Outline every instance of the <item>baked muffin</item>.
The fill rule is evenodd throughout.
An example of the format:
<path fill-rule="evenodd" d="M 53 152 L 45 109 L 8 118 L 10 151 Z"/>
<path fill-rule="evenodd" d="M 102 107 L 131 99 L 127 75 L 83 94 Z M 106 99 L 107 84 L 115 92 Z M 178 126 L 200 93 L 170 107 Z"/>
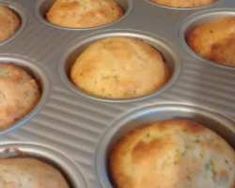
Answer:
<path fill-rule="evenodd" d="M 188 32 L 186 37 L 188 45 L 192 48 L 193 51 L 199 55 L 204 58 L 215 62 L 216 63 L 235 67 L 235 17 L 225 17 L 227 18 L 222 18 L 214 20 L 198 25 L 193 28 Z"/>
<path fill-rule="evenodd" d="M 141 40 L 127 37 L 114 37 L 112 38 L 108 38 L 96 41 L 85 49 L 81 55 L 76 60 L 71 69 L 71 79 L 76 86 L 90 94 L 103 98 L 118 99 L 134 98 L 150 94 L 158 90 L 168 81 L 169 75 L 168 67 L 167 66 L 159 52 L 148 44 Z"/>
<path fill-rule="evenodd" d="M 19 28 L 21 23 L 20 19 L 16 13 L 11 9 L 5 6 L 1 5 L 0 6 L 0 26 L 1 24 L 0 31 L 0 42 L 2 42 L 10 38 Z"/>
<path fill-rule="evenodd" d="M 40 89 L 35 79 L 30 75 L 22 68 L 16 65 L 10 64 L 6 64 L 2 63 L 4 64 L 0 64 L 0 107 L 1 105 L 0 112 L 0 130 L 6 129 L 12 125 L 18 120 L 23 117 L 32 110 L 39 100 L 41 94 Z"/>
<path fill-rule="evenodd" d="M 49 10 L 47 14 L 47 20 L 53 24 L 64 27 L 73 28 L 86 28 L 99 26 L 113 22 L 117 20 L 122 17 L 124 12 L 121 6 L 114 0 L 56 0 L 52 6 Z"/>
<path fill-rule="evenodd" d="M 212 131 L 197 123 L 187 120 L 169 120 L 153 123 L 134 130 L 125 135 L 114 145 L 109 157 L 109 163 L 110 171 L 114 186 L 118 188 L 178 188 L 235 188 L 235 151 L 228 144 L 225 140 Z"/>
<path fill-rule="evenodd" d="M 0 159 L 0 187 L 3 188 L 69 188 L 69 186 L 66 180 L 63 176 L 60 171 L 48 164 L 36 159 L 30 158 L 11 158 L 7 159 Z"/>
<path fill-rule="evenodd" d="M 190 8 L 203 6 L 211 4 L 215 2 L 217 0 L 151 0 L 152 2 L 162 5 L 170 7 L 181 8 Z"/>

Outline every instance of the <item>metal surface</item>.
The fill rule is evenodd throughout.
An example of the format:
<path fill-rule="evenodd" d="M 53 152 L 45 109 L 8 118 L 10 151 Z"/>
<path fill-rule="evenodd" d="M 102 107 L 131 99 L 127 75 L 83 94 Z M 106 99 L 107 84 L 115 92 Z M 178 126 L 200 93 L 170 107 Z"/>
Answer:
<path fill-rule="evenodd" d="M 134 116 L 139 116 L 138 111 L 136 115 L 131 116 L 134 109 L 139 108 L 145 111 L 142 115 L 146 115 L 145 119 L 156 113 L 156 119 L 158 113 L 165 114 L 163 109 L 171 111 L 163 117 L 173 117 L 176 112 L 185 117 L 191 117 L 194 113 L 198 114 L 206 120 L 208 126 L 223 136 L 234 146 L 234 129 L 226 126 L 232 127 L 235 120 L 235 69 L 217 65 L 199 57 L 190 50 L 184 40 L 184 34 L 191 25 L 201 22 L 207 16 L 222 16 L 226 14 L 234 14 L 235 1 L 227 0 L 221 0 L 210 6 L 192 9 L 176 9 L 157 6 L 144 0 L 119 0 L 127 11 L 124 17 L 115 23 L 96 28 L 82 29 L 73 29 L 56 27 L 43 20 L 46 11 L 52 1 L 40 0 L 1 0 L 19 13 L 23 21 L 20 30 L 10 39 L 0 44 L 0 63 L 9 62 L 16 63 L 30 70 L 42 85 L 43 95 L 41 101 L 34 111 L 20 121 L 9 130 L 0 135 L 0 144 L 4 146 L 4 143 L 13 141 L 18 142 L 36 143 L 43 146 L 48 146 L 57 150 L 77 164 L 76 168 L 88 188 L 102 188 L 101 182 L 107 180 L 105 168 L 96 163 L 98 158 L 103 164 L 105 159 L 100 158 L 99 150 L 104 151 L 108 141 L 103 144 L 102 139 L 109 140 L 107 129 L 117 129 L 121 124 L 116 122 L 122 119 L 129 120 Z M 141 38 L 159 49 L 165 57 L 174 74 L 169 83 L 161 90 L 150 96 L 128 100 L 113 100 L 101 99 L 89 96 L 74 87 L 67 77 L 67 71 L 74 57 L 92 41 L 109 36 L 119 36 L 122 35 Z M 151 104 L 151 110 L 147 110 Z M 57 159 L 52 157 L 52 161 Z M 150 114 L 153 109 L 154 113 Z"/>

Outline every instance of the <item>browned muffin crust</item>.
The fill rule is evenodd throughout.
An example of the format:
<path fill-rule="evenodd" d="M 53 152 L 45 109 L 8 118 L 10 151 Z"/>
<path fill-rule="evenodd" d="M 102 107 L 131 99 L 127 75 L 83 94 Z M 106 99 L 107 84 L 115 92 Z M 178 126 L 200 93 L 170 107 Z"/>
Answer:
<path fill-rule="evenodd" d="M 169 69 L 162 56 L 158 51 L 142 40 L 126 37 L 115 37 L 111 38 L 108 38 L 96 41 L 85 49 L 72 66 L 70 76 L 74 84 L 89 94 L 104 98 L 115 99 L 125 99 L 134 98 L 151 94 L 159 89 L 164 85 L 165 85 L 169 78 Z"/>
<path fill-rule="evenodd" d="M 217 1 L 215 0 L 151 0 L 152 2 L 162 5 L 170 7 L 181 8 L 190 8 L 204 6 L 209 5 Z"/>
<path fill-rule="evenodd" d="M 15 122 L 23 117 L 31 111 L 39 101 L 41 94 L 39 86 L 34 78 L 29 74 L 22 68 L 16 65 L 10 64 L 4 64 L 3 62 L 0 66 L 0 107 L 1 105 L 0 112 L 0 130 L 3 130 L 13 125 Z"/>
<path fill-rule="evenodd" d="M 235 17 L 225 17 L 227 18 L 222 18 L 210 21 L 194 27 L 188 32 L 186 37 L 188 45 L 192 48 L 193 51 L 202 57 L 206 59 L 211 60 L 216 63 L 235 67 Z"/>
<path fill-rule="evenodd" d="M 72 28 L 86 28 L 100 26 L 106 24 L 111 23 L 117 20 L 123 16 L 124 12 L 121 6 L 114 0 L 56 0 L 52 6 L 49 10 L 47 14 L 47 19 L 49 22 L 58 26 Z"/>
<path fill-rule="evenodd" d="M 16 13 L 11 9 L 5 6 L 1 5 L 0 6 L 0 26 L 1 24 L 0 31 L 0 42 L 2 42 L 10 38 L 19 28 L 21 23 L 20 19 Z"/>
<path fill-rule="evenodd" d="M 207 58 L 215 62 L 217 62 L 224 65 L 231 66 L 235 67 L 235 32 L 234 35 L 232 35 L 226 39 L 224 39 L 224 40 L 214 44 L 213 46 L 212 44 L 211 55 Z"/>
<path fill-rule="evenodd" d="M 10 158 L 8 159 L 0 159 L 0 187 L 3 188 L 69 188 L 69 186 L 66 180 L 61 173 L 61 172 L 52 166 L 48 164 L 37 159 L 31 158 Z"/>
<path fill-rule="evenodd" d="M 109 162 L 110 174 L 113 181 L 114 187 L 121 188 L 171 188 L 234 188 L 235 184 L 235 153 L 233 148 L 222 138 L 214 132 L 195 122 L 181 119 L 183 120 L 169 120 L 152 123 L 133 130 L 121 137 L 117 143 L 113 146 L 109 156 Z"/>

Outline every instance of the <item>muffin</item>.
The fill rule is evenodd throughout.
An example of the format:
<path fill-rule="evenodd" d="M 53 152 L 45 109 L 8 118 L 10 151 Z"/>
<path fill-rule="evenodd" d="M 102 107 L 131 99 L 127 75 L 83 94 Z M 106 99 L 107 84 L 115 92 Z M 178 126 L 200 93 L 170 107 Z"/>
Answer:
<path fill-rule="evenodd" d="M 121 6 L 114 0 L 56 0 L 49 10 L 46 16 L 49 22 L 58 26 L 72 28 L 86 28 L 100 26 L 106 24 L 111 23 L 117 20 L 122 17 L 124 12 Z"/>
<path fill-rule="evenodd" d="M 138 97 L 148 95 L 158 90 L 168 81 L 169 75 L 169 71 L 167 65 L 159 52 L 148 44 L 141 40 L 127 37 L 113 37 L 107 38 L 96 41 L 83 51 L 72 66 L 70 74 L 71 75 L 71 79 L 75 85 L 89 94 L 104 98 L 115 99 L 125 99 Z"/>
<path fill-rule="evenodd" d="M 214 3 L 217 0 L 150 0 L 154 3 L 155 3 L 166 6 L 170 7 L 181 8 L 190 8 L 204 6 Z"/>
<path fill-rule="evenodd" d="M 69 186 L 66 180 L 61 173 L 61 172 L 52 166 L 39 160 L 31 158 L 11 158 L 7 159 L 0 159 L 0 187 L 3 188 L 69 188 Z"/>
<path fill-rule="evenodd" d="M 222 138 L 214 132 L 195 122 L 189 120 L 179 119 L 177 120 L 170 120 L 155 122 L 132 131 L 123 136 L 112 148 L 109 158 L 109 165 L 111 177 L 113 181 L 114 187 L 121 188 L 181 188 L 235 188 L 235 152 L 231 146 Z"/>
<path fill-rule="evenodd" d="M 21 23 L 20 19 L 16 13 L 11 9 L 5 6 L 1 5 L 0 6 L 0 26 L 1 24 L 0 31 L 0 42 L 2 42 L 10 38 L 19 28 Z"/>
<path fill-rule="evenodd" d="M 22 68 L 16 65 L 10 64 L 6 64 L 2 63 L 4 64 L 0 64 L 0 107 L 1 105 L 0 112 L 0 130 L 3 130 L 13 125 L 16 121 L 20 119 L 30 112 L 38 102 L 41 94 L 40 89 L 35 79 Z"/>
<path fill-rule="evenodd" d="M 192 48 L 192 50 L 200 56 L 204 58 L 212 61 L 219 64 L 235 67 L 235 17 L 227 17 L 213 20 L 205 23 L 203 23 L 194 27 L 188 32 L 186 37 L 188 45 Z"/>

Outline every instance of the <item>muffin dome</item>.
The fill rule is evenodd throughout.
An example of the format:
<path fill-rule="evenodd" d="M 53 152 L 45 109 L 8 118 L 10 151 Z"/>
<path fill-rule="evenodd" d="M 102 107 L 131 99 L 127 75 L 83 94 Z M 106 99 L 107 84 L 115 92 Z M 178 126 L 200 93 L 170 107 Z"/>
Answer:
<path fill-rule="evenodd" d="M 0 28 L 0 42 L 2 42 L 8 39 L 18 30 L 20 26 L 20 22 L 21 22 L 19 17 L 18 16 L 14 11 L 7 7 L 2 5 L 0 5 L 0 23 L 1 27 Z"/>
<path fill-rule="evenodd" d="M 109 164 L 111 177 L 113 181 L 114 187 L 123 188 L 161 188 L 234 188 L 235 184 L 235 152 L 228 144 L 225 140 L 212 131 L 197 123 L 187 120 L 170 120 L 155 122 L 132 131 L 123 136 L 112 148 L 109 158 Z"/>
<path fill-rule="evenodd" d="M 150 94 L 158 90 L 168 81 L 169 75 L 169 70 L 160 53 L 148 44 L 141 40 L 127 37 L 115 37 L 111 38 L 108 38 L 96 41 L 85 49 L 77 59 L 71 69 L 71 79 L 75 85 L 89 94 L 104 98 L 117 99 L 125 99 L 138 97 Z"/>
<path fill-rule="evenodd" d="M 24 70 L 22 68 L 12 64 L 0 64 L 0 104 L 1 108 L 0 109 L 0 130 L 6 129 L 15 123 L 15 122 L 23 117 L 33 109 L 38 102 L 40 98 L 41 94 L 40 89 L 35 79 Z"/>
<path fill-rule="evenodd" d="M 61 188 L 69 188 L 69 186 L 67 182 L 63 176 L 62 176 L 61 172 L 52 166 L 39 160 L 31 158 L 11 158 L 7 159 L 0 159 L 0 187 L 5 188 Z"/>
<path fill-rule="evenodd" d="M 123 16 L 123 10 L 121 6 L 114 0 L 56 0 L 52 6 L 49 10 L 47 14 L 47 19 L 49 22 L 58 26 L 72 28 L 86 28 L 100 26 L 106 24 L 111 23 L 117 20 Z"/>
<path fill-rule="evenodd" d="M 151 0 L 152 2 L 162 5 L 170 7 L 181 8 L 190 8 L 203 6 L 211 4 L 215 2 L 217 0 Z"/>
<path fill-rule="evenodd" d="M 188 45 L 192 48 L 192 50 L 200 56 L 204 58 L 215 62 L 216 63 L 235 67 L 235 17 L 225 17 L 227 18 L 222 18 L 214 20 L 198 25 L 193 28 L 188 32 L 186 37 Z"/>

